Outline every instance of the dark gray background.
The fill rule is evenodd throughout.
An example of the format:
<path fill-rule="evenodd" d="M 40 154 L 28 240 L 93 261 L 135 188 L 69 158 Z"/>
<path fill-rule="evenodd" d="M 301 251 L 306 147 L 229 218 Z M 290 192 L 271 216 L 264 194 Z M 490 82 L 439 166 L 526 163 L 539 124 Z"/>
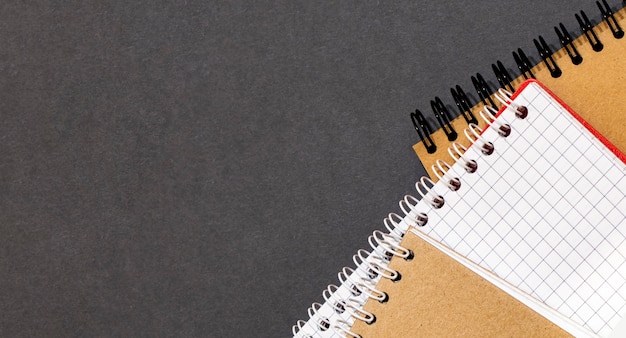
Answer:
<path fill-rule="evenodd" d="M 472 93 L 470 76 L 480 71 L 494 85 L 490 64 L 500 59 L 513 71 L 511 52 L 520 46 L 538 61 L 531 39 L 542 33 L 553 47 L 558 43 L 552 27 L 562 21 L 576 35 L 581 34 L 573 15 L 583 8 L 596 23 L 600 16 L 594 1 L 535 1 L 379 2 L 220 2 L 174 0 L 168 1 L 65 1 L 55 6 L 49 1 L 4 1 L 0 6 L 0 336 L 289 336 L 295 320 L 307 318 L 306 309 L 314 301 L 322 301 L 321 290 L 336 280 L 336 274 L 358 248 L 367 247 L 366 238 L 389 212 L 398 212 L 397 201 L 410 192 L 423 171 L 410 146 L 417 141 L 408 113 L 418 107 L 432 118 L 428 101 L 438 94 L 450 105 L 449 87 L 459 84 Z"/>

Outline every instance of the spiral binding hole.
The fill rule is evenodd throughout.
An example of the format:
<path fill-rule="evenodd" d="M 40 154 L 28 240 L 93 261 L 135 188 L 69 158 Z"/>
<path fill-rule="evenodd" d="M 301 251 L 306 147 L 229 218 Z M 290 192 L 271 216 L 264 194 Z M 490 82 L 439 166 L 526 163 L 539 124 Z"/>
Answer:
<path fill-rule="evenodd" d="M 359 286 L 365 295 L 369 298 L 374 299 L 382 303 L 385 303 L 389 298 L 389 297 L 386 293 L 379 290 L 371 286 L 369 286 L 365 283 L 359 283 Z"/>
<path fill-rule="evenodd" d="M 434 206 L 437 210 L 438 209 L 442 208 L 445 202 L 445 201 L 441 195 L 436 196 L 433 201 L 434 202 Z"/>
<path fill-rule="evenodd" d="M 593 29 L 593 27 L 590 21 L 585 12 L 581 10 L 580 12 L 580 16 L 577 14 L 575 14 L 575 17 L 580 26 L 581 30 L 587 39 L 592 48 L 596 52 L 602 51 L 604 46 L 597 36 Z"/>
<path fill-rule="evenodd" d="M 561 22 L 557 28 L 555 25 L 554 29 L 561 44 L 566 51 L 571 60 L 572 64 L 577 65 L 581 64 L 584 58 L 581 56 L 573 43 L 571 36 L 568 31 Z"/>
<path fill-rule="evenodd" d="M 509 124 L 504 124 L 498 128 L 498 132 L 502 137 L 506 137 L 510 136 L 512 129 Z"/>
<path fill-rule="evenodd" d="M 461 182 L 459 178 L 452 178 L 454 179 L 450 180 L 448 184 L 451 186 L 451 190 L 456 191 L 460 189 L 461 187 Z"/>
<path fill-rule="evenodd" d="M 326 303 L 331 304 L 336 313 L 341 314 L 345 312 L 347 304 L 345 300 L 336 297 L 336 292 L 339 288 L 333 284 L 329 284 L 327 288 L 323 290 L 322 294 L 324 299 Z"/>
<path fill-rule="evenodd" d="M 479 112 L 481 117 L 488 125 L 492 126 L 496 124 L 498 134 L 503 137 L 508 137 L 511 133 L 512 129 L 510 125 L 499 121 L 496 118 L 497 110 L 490 106 L 486 106 Z"/>
<path fill-rule="evenodd" d="M 343 284 L 349 285 L 348 287 L 352 295 L 356 297 L 363 295 L 375 300 L 380 301 L 385 299 L 384 293 L 369 285 L 364 281 L 370 281 L 357 276 L 356 278 L 360 280 L 360 281 L 355 281 L 352 277 L 354 274 L 354 270 L 348 267 L 344 267 L 341 272 L 338 273 L 338 277 L 339 281 Z M 360 303 L 362 305 L 365 303 L 359 298 L 350 298 L 349 301 Z M 364 283 L 360 282 L 363 281 Z"/>
<path fill-rule="evenodd" d="M 553 78 L 557 78 L 561 76 L 562 72 L 554 60 L 553 54 L 548 45 L 542 36 L 539 36 L 539 39 L 532 39 L 537 49 L 539 54 L 550 73 Z"/>
<path fill-rule="evenodd" d="M 432 167 L 431 166 L 432 170 L 440 181 L 444 182 L 452 191 L 458 191 L 461 186 L 461 180 L 457 177 L 451 177 L 447 174 L 452 167 L 444 161 L 438 159 Z"/>
<path fill-rule="evenodd" d="M 380 240 L 373 234 L 368 237 L 368 242 L 374 251 L 379 254 L 382 258 L 388 262 L 395 254 L 385 240 Z"/>
<path fill-rule="evenodd" d="M 488 142 L 482 145 L 481 152 L 486 155 L 491 155 L 494 151 L 495 147 L 494 149 L 493 143 L 489 142 Z"/>
<path fill-rule="evenodd" d="M 353 256 L 353 260 L 357 267 L 361 269 L 367 274 L 369 278 L 373 280 L 380 275 L 385 278 L 389 279 L 393 281 L 399 280 L 398 277 L 399 274 L 398 271 L 393 270 L 382 265 L 376 261 L 377 258 L 380 259 L 377 255 L 372 255 L 367 251 L 363 249 L 359 249 L 356 255 Z M 369 261 L 368 258 L 372 258 Z M 361 263 L 358 263 L 360 259 Z M 364 264 L 367 267 L 363 267 Z"/>
<path fill-rule="evenodd" d="M 329 329 L 330 327 L 330 320 L 329 322 L 328 318 L 321 318 L 317 323 L 319 328 L 323 331 L 325 331 Z"/>
<path fill-rule="evenodd" d="M 372 235 L 368 236 L 368 241 L 371 247 L 376 251 L 383 254 L 383 258 L 397 256 L 406 259 L 411 255 L 411 250 L 405 248 L 394 242 L 394 238 L 378 230 L 375 230 Z"/>
<path fill-rule="evenodd" d="M 394 255 L 394 253 L 390 251 L 386 248 L 383 248 L 379 245 L 377 245 L 372 242 L 373 238 L 371 235 L 368 239 L 368 241 L 373 250 L 385 261 L 389 263 Z"/>
<path fill-rule="evenodd" d="M 473 173 L 477 171 L 478 165 L 476 161 L 472 159 L 468 159 L 464 154 L 467 150 L 462 144 L 455 142 L 448 148 L 448 152 L 451 157 L 457 162 L 461 162 L 461 158 L 464 161 L 463 166 L 467 173 Z"/>
<path fill-rule="evenodd" d="M 405 257 L 404 258 L 405 261 L 410 261 L 414 259 L 415 255 L 413 251 L 411 250 L 407 250 L 409 251 L 407 256 Z"/>
<path fill-rule="evenodd" d="M 416 198 L 410 195 L 405 195 L 404 199 L 399 203 L 400 207 L 407 217 L 411 217 L 412 220 L 414 220 L 416 225 L 422 227 L 426 225 L 428 221 L 428 217 L 425 213 L 417 212 L 413 216 L 412 212 L 415 211 L 415 206 L 419 202 Z M 409 200 L 413 200 L 415 204 L 411 204 Z M 409 212 L 405 208 L 405 204 L 410 210 Z"/>
<path fill-rule="evenodd" d="M 528 116 L 528 109 L 526 106 L 520 105 L 516 103 L 511 100 L 512 95 L 513 94 L 506 90 L 501 88 L 498 92 L 494 95 L 498 101 L 500 101 L 508 110 L 509 108 L 513 109 L 517 118 L 524 119 Z"/>
<path fill-rule="evenodd" d="M 418 223 L 418 217 L 415 217 L 412 213 L 413 209 L 409 202 L 408 201 L 405 195 L 404 199 L 399 201 L 399 205 L 401 209 L 404 213 L 405 214 L 405 218 L 409 218 L 416 226 Z M 407 206 L 408 208 L 410 210 L 407 210 Z"/>
<path fill-rule="evenodd" d="M 339 301 L 335 303 L 333 307 L 334 307 L 336 312 L 339 314 L 341 314 L 345 312 L 345 308 L 346 304 L 344 301 Z"/>
<path fill-rule="evenodd" d="M 434 187 L 434 183 L 430 179 L 426 177 L 422 177 L 419 182 L 416 183 L 415 187 L 419 194 L 424 198 L 436 209 L 442 208 L 445 203 L 443 196 L 439 195 L 435 195 L 432 191 L 432 187 Z"/>
<path fill-rule="evenodd" d="M 376 322 L 376 316 L 373 314 L 369 312 L 359 309 L 354 308 L 354 310 L 351 314 L 354 318 L 362 321 L 369 325 L 370 325 Z"/>
<path fill-rule="evenodd" d="M 362 292 L 355 284 L 352 284 L 350 288 L 351 292 L 353 296 L 359 296 L 363 293 Z"/>
<path fill-rule="evenodd" d="M 473 173 L 477 171 L 478 167 L 478 165 L 476 161 L 474 160 L 470 160 L 466 165 L 466 171 L 469 173 Z"/>
<path fill-rule="evenodd" d="M 615 17 L 613 12 L 608 4 L 606 0 L 602 0 L 604 7 L 601 5 L 600 1 L 595 1 L 602 15 L 604 21 L 606 21 L 615 39 L 620 39 L 624 36 L 624 32 L 619 25 Z"/>
<path fill-rule="evenodd" d="M 384 254 L 383 258 L 388 262 L 389 262 L 394 255 L 390 252 L 389 251 L 385 251 Z"/>
<path fill-rule="evenodd" d="M 467 129 L 464 130 L 465 136 L 472 142 L 477 142 L 481 143 L 480 147 L 481 151 L 484 155 L 490 155 L 494 152 L 495 148 L 491 142 L 485 140 L 479 133 L 482 133 L 482 129 L 478 127 L 478 126 L 474 124 L 470 124 Z"/>
<path fill-rule="evenodd" d="M 312 305 L 308 310 L 308 312 L 310 319 L 314 320 L 314 321 L 319 328 L 320 330 L 325 331 L 329 329 L 331 325 L 329 320 L 328 318 L 319 316 L 317 312 L 322 306 L 320 303 L 315 302 Z M 315 318 L 313 317 L 317 317 L 317 319 Z"/>
<path fill-rule="evenodd" d="M 373 324 L 376 320 L 376 316 L 370 312 L 366 311 L 362 309 L 360 304 L 355 306 L 354 304 L 348 302 L 344 302 L 345 307 L 344 308 L 347 313 L 354 318 L 363 321 L 368 324 Z"/>
<path fill-rule="evenodd" d="M 388 302 L 389 301 L 389 297 L 388 293 L 384 292 L 381 292 L 383 296 L 382 297 L 381 299 L 377 299 L 379 303 L 384 304 Z"/>
<path fill-rule="evenodd" d="M 357 267 L 357 268 L 362 270 L 366 274 L 369 279 L 375 279 L 379 276 L 379 271 L 375 270 L 374 263 L 368 261 L 363 255 L 369 256 L 369 252 L 360 248 L 354 256 L 353 254 L 353 261 Z"/>
<path fill-rule="evenodd" d="M 418 216 L 417 220 L 418 222 L 416 224 L 421 227 L 425 226 L 427 224 L 428 220 L 428 219 L 427 215 L 423 213 L 419 213 Z"/>

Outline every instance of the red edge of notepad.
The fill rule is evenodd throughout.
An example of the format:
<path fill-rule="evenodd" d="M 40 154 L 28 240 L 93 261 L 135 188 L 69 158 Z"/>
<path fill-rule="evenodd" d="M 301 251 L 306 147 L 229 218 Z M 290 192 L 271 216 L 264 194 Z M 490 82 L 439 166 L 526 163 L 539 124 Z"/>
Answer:
<path fill-rule="evenodd" d="M 626 155 L 623 153 L 614 145 L 592 126 L 579 115 L 574 111 L 564 102 L 544 85 L 540 82 L 534 79 L 529 79 L 524 81 L 511 97 L 511 100 L 515 98 L 519 95 L 521 91 L 531 83 L 536 83 L 561 105 L 577 120 L 595 136 L 602 143 L 613 153 L 626 165 Z M 503 112 L 505 107 L 503 106 L 499 111 L 497 115 L 498 117 Z"/>

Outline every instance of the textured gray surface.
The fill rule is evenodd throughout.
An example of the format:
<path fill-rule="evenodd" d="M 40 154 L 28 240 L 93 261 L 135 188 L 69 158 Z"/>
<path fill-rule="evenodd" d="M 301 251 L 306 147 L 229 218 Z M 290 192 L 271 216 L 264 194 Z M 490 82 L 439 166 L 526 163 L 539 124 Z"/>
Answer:
<path fill-rule="evenodd" d="M 304 319 L 310 302 L 322 301 L 321 292 L 360 247 L 366 247 L 366 238 L 397 205 L 423 171 L 410 146 L 417 141 L 407 113 L 417 108 L 429 114 L 429 100 L 438 94 L 450 105 L 449 87 L 459 84 L 471 92 L 470 76 L 479 71 L 495 84 L 490 65 L 498 59 L 514 69 L 510 52 L 520 46 L 537 60 L 531 40 L 542 33 L 553 46 L 558 44 L 552 27 L 560 22 L 579 35 L 573 13 L 583 8 L 596 23 L 600 16 L 592 1 L 545 2 L 541 1 L 461 1 L 453 3 L 365 2 L 323 3 L 282 1 L 274 3 L 171 1 L 66 2 L 55 6 L 46 1 L 3 2 L 0 11 L 0 228 L 0 336 L 287 336 L 296 319 Z"/>

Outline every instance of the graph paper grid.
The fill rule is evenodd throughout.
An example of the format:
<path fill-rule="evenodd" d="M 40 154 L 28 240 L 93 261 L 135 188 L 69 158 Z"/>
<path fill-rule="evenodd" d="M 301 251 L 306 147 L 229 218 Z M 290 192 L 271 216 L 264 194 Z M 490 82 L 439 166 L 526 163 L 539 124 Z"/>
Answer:
<path fill-rule="evenodd" d="M 453 165 L 448 174 L 461 178 L 461 189 L 453 192 L 439 181 L 432 190 L 445 198 L 445 205 L 440 209 L 433 209 L 426 203 L 420 203 L 415 207 L 429 216 L 429 224 L 420 230 L 597 334 L 606 335 L 616 326 L 626 310 L 626 165 L 558 102 L 537 83 L 529 83 L 516 98 L 514 102 L 528 106 L 529 113 L 527 119 L 518 119 L 510 109 L 503 112 L 497 119 L 512 126 L 513 131 L 509 137 L 499 136 L 494 128 L 488 128 L 481 136 L 494 144 L 495 152 L 490 155 L 481 154 L 478 142 L 470 147 L 465 155 L 478 163 L 478 172 L 468 174 L 459 162 Z"/>

